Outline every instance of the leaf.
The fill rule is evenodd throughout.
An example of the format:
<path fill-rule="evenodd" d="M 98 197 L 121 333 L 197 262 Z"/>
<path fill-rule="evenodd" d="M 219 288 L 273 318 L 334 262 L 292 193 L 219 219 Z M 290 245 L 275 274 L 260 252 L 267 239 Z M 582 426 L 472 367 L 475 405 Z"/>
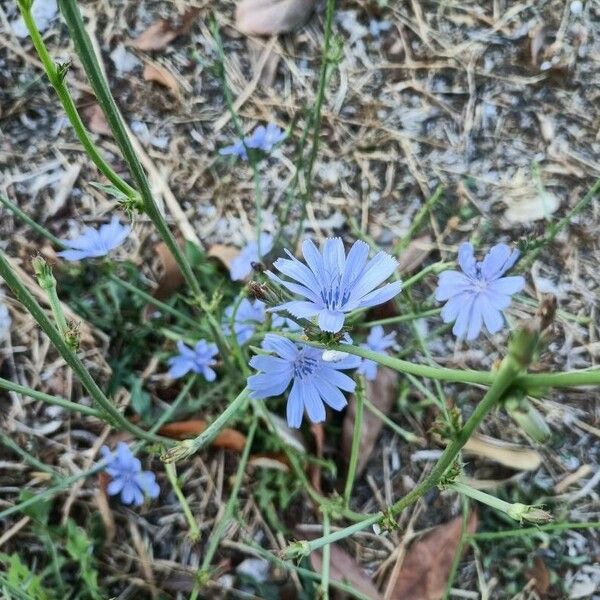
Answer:
<path fill-rule="evenodd" d="M 538 220 L 546 219 L 558 209 L 560 202 L 556 196 L 546 191 L 542 191 L 534 195 L 523 196 L 519 199 L 511 200 L 506 201 L 509 206 L 505 213 L 505 217 L 512 223 L 527 223 Z"/>
<path fill-rule="evenodd" d="M 162 426 L 158 432 L 159 434 L 169 438 L 182 440 L 197 436 L 207 428 L 208 422 L 202 419 L 192 419 L 190 420 L 174 422 Z M 212 445 L 218 448 L 228 449 L 240 452 L 244 449 L 246 439 L 244 435 L 236 430 L 228 428 L 224 428 L 212 442 Z"/>
<path fill-rule="evenodd" d="M 403 274 L 411 272 L 417 269 L 425 260 L 433 250 L 432 240 L 430 235 L 426 235 L 421 237 L 411 240 L 407 247 L 402 251 L 399 257 L 398 271 Z"/>
<path fill-rule="evenodd" d="M 163 241 L 155 246 L 154 250 L 158 258 L 162 268 L 161 274 L 157 282 L 157 286 L 153 294 L 154 297 L 161 300 L 169 297 L 183 285 L 185 280 L 181 271 L 171 252 Z"/>
<path fill-rule="evenodd" d="M 248 460 L 248 464 L 255 467 L 258 467 L 278 470 L 284 472 L 290 472 L 290 466 L 285 454 L 279 453 L 262 453 L 250 456 Z"/>
<path fill-rule="evenodd" d="M 171 42 L 180 36 L 188 33 L 192 26 L 199 12 L 199 8 L 191 8 L 181 16 L 177 22 L 173 22 L 162 19 L 155 22 L 147 29 L 135 39 L 129 41 L 129 45 L 134 48 L 145 51 L 162 50 Z"/>
<path fill-rule="evenodd" d="M 31 571 L 28 566 L 21 562 L 20 556 L 16 553 L 9 555 L 0 552 L 0 563 L 6 575 L 6 580 L 15 588 L 27 595 L 25 597 L 31 600 L 49 600 L 50 596 L 42 587 L 42 578 Z"/>
<path fill-rule="evenodd" d="M 533 561 L 533 565 L 526 573 L 527 577 L 535 581 L 534 586 L 535 591 L 542 597 L 544 597 L 550 588 L 550 574 L 546 565 L 540 556 L 536 556 Z"/>
<path fill-rule="evenodd" d="M 467 442 L 464 447 L 464 452 L 468 454 L 490 459 L 514 470 L 534 471 L 541 465 L 541 457 L 538 452 L 530 448 L 506 442 L 487 436 L 475 434 Z"/>
<path fill-rule="evenodd" d="M 219 244 L 214 244 L 209 249 L 207 254 L 209 258 L 214 258 L 230 271 L 232 261 L 240 254 L 240 249 L 234 246 Z"/>
<path fill-rule="evenodd" d="M 145 81 L 152 81 L 172 91 L 176 96 L 180 96 L 180 87 L 178 82 L 174 75 L 165 67 L 156 63 L 147 63 L 144 68 L 143 75 Z"/>
<path fill-rule="evenodd" d="M 459 543 L 463 520 L 462 516 L 434 528 L 423 536 L 417 541 L 412 543 L 405 557 L 393 588 L 392 598 L 416 600 L 440 600 L 445 590 L 450 571 Z M 476 513 L 472 512 L 469 516 L 467 531 L 471 533 L 476 532 L 478 521 Z"/>
<path fill-rule="evenodd" d="M 241 0 L 236 9 L 236 27 L 243 33 L 247 35 L 262 35 L 267 36 L 291 31 L 306 22 L 311 13 L 316 0 Z"/>
<path fill-rule="evenodd" d="M 94 103 L 82 109 L 83 117 L 87 124 L 89 130 L 92 132 L 100 135 L 111 136 L 112 132 L 103 112 L 101 108 L 98 104 Z"/>
<path fill-rule="evenodd" d="M 389 412 L 394 402 L 398 380 L 398 373 L 390 369 L 379 367 L 374 382 L 367 381 L 365 393 L 367 398 L 385 415 Z M 377 416 L 365 408 L 363 415 L 357 467 L 357 477 L 363 471 L 372 453 L 383 424 Z M 346 460 L 350 458 L 355 418 L 356 402 L 353 398 L 349 404 L 344 418 L 342 434 L 342 455 Z"/>
<path fill-rule="evenodd" d="M 357 562 L 352 557 L 336 544 L 331 544 L 330 549 L 330 580 L 342 583 L 348 583 L 356 590 L 371 600 L 381 600 L 382 596 L 373 583 L 372 580 Z M 318 573 L 322 573 L 322 551 L 315 551 L 310 554 L 310 560 L 313 570 Z M 413 600 L 411 596 L 409 600 Z"/>

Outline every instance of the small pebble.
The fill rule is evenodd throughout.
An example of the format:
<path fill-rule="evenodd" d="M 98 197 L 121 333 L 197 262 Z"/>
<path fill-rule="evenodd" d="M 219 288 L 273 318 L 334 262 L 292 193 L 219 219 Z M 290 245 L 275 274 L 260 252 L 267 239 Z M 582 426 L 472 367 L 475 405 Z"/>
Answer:
<path fill-rule="evenodd" d="M 572 15 L 578 16 L 582 14 L 583 10 L 583 4 L 581 0 L 573 0 L 570 4 L 570 11 Z"/>

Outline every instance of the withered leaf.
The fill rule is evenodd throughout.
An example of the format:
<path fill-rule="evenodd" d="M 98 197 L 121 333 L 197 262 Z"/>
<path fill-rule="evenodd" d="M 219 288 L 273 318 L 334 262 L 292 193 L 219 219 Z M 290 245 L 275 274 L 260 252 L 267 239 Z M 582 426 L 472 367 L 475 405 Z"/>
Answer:
<path fill-rule="evenodd" d="M 411 272 L 417 269 L 422 264 L 432 251 L 433 249 L 431 236 L 425 235 L 410 241 L 408 245 L 402 252 L 399 257 L 398 271 L 403 274 Z"/>
<path fill-rule="evenodd" d="M 129 45 L 139 50 L 147 51 L 160 50 L 164 49 L 167 45 L 178 37 L 188 33 L 192 26 L 199 12 L 199 8 L 190 8 L 175 22 L 162 19 L 155 22 L 135 39 L 129 41 Z"/>
<path fill-rule="evenodd" d="M 531 471 L 535 470 L 541 465 L 541 456 L 533 449 L 496 439 L 491 437 L 478 434 L 474 434 L 467 442 L 464 447 L 465 454 L 474 455 L 492 460 L 512 469 L 516 470 Z"/>
<path fill-rule="evenodd" d="M 157 283 L 157 287 L 154 291 L 153 296 L 158 299 L 161 300 L 169 297 L 182 286 L 185 280 L 181 271 L 171 252 L 163 241 L 156 245 L 154 249 L 161 266 L 161 274 Z"/>
<path fill-rule="evenodd" d="M 91 132 L 96 134 L 110 136 L 112 133 L 101 107 L 97 104 L 93 103 L 83 109 L 82 112 L 84 119 L 87 124 L 88 128 Z"/>
<path fill-rule="evenodd" d="M 240 249 L 234 246 L 219 244 L 214 244 L 209 249 L 207 253 L 208 257 L 216 259 L 218 261 L 229 270 L 232 262 L 240 253 Z"/>
<path fill-rule="evenodd" d="M 236 9 L 236 26 L 243 33 L 249 35 L 273 35 L 288 32 L 302 25 L 307 20 L 311 13 L 316 0 L 241 0 Z"/>
<path fill-rule="evenodd" d="M 152 81 L 160 85 L 169 89 L 178 97 L 180 93 L 180 88 L 176 78 L 166 67 L 156 63 L 147 63 L 144 68 L 143 76 L 146 81 Z"/>
<path fill-rule="evenodd" d="M 208 424 L 204 419 L 191 419 L 189 420 L 169 423 L 161 427 L 158 433 L 163 436 L 180 440 L 191 438 L 197 436 L 205 430 Z M 224 428 L 212 442 L 212 445 L 218 448 L 230 449 L 239 452 L 243 451 L 246 440 L 245 436 L 241 433 L 231 428 Z"/>
<path fill-rule="evenodd" d="M 390 369 L 379 367 L 375 381 L 367 381 L 365 395 L 379 410 L 386 414 L 390 411 L 394 402 L 398 380 L 398 373 Z M 372 453 L 383 424 L 377 416 L 365 408 L 363 418 L 358 456 L 357 475 L 362 473 Z M 342 441 L 342 456 L 349 458 L 351 453 L 352 442 L 355 418 L 356 404 L 355 399 L 351 399 L 343 422 Z"/>
<path fill-rule="evenodd" d="M 416 600 L 440 600 L 444 593 L 450 571 L 459 543 L 463 521 L 462 517 L 457 517 L 449 522 L 434 528 L 411 545 L 405 557 L 393 588 L 392 598 Z M 476 531 L 478 522 L 477 516 L 473 511 L 469 516 L 467 531 L 472 534 Z"/>

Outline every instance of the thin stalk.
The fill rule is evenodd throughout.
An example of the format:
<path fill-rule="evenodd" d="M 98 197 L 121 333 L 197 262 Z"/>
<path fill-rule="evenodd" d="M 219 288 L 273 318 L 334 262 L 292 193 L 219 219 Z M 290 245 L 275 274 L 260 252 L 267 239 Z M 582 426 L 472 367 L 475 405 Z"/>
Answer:
<path fill-rule="evenodd" d="M 470 504 L 467 496 L 461 496 L 462 504 L 462 519 L 460 536 L 456 550 L 453 559 L 448 577 L 443 598 L 443 600 L 449 600 L 453 584 L 463 557 L 465 547 L 468 543 L 468 529 L 470 513 Z"/>
<path fill-rule="evenodd" d="M 161 460 L 167 463 L 176 461 L 190 456 L 207 445 L 217 436 L 220 431 L 235 415 L 247 402 L 249 395 L 249 390 L 245 387 L 222 413 L 200 434 L 196 438 L 184 440 L 161 455 Z"/>
<path fill-rule="evenodd" d="M 209 542 L 200 570 L 202 572 L 208 572 L 215 553 L 222 539 L 231 520 L 236 502 L 240 491 L 243 478 L 257 426 L 258 421 L 255 416 L 248 432 L 243 452 L 239 462 L 233 486 L 223 514 L 217 526 L 210 537 Z"/>
<path fill-rule="evenodd" d="M 534 535 L 539 533 L 560 531 L 582 529 L 596 529 L 600 528 L 600 521 L 586 523 L 574 522 L 555 523 L 523 528 L 492 532 L 481 532 L 468 535 L 468 540 L 487 541 L 492 541 L 514 537 Z"/>
<path fill-rule="evenodd" d="M 441 272 L 451 267 L 455 266 L 455 262 L 445 262 L 435 263 L 427 266 L 417 273 L 408 279 L 404 281 L 403 280 L 402 289 L 404 292 L 419 282 L 429 274 L 436 274 Z"/>
<path fill-rule="evenodd" d="M 313 115 L 312 145 L 310 151 L 305 176 L 306 191 L 301 214 L 293 246 L 296 247 L 301 234 L 306 216 L 306 204 L 312 198 L 313 184 L 313 174 L 314 166 L 319 147 L 320 137 L 320 132 L 322 124 L 322 111 L 328 79 L 328 69 L 330 61 L 330 52 L 333 29 L 333 21 L 335 12 L 336 0 L 327 0 L 324 29 L 323 51 L 319 77 L 319 81 Z"/>
<path fill-rule="evenodd" d="M 16 392 L 28 397 L 53 405 L 60 406 L 68 410 L 75 412 L 79 412 L 84 415 L 98 418 L 102 418 L 103 414 L 102 412 L 94 408 L 78 404 L 65 399 L 47 394 L 22 385 L 17 384 L 0 377 L 0 389 Z"/>
<path fill-rule="evenodd" d="M 93 46 L 85 28 L 76 0 L 59 0 L 60 8 L 75 44 L 75 48 L 99 103 L 104 113 L 118 145 L 128 166 L 130 172 L 138 187 L 145 211 L 158 231 L 161 238 L 165 243 L 172 254 L 182 273 L 187 284 L 194 295 L 201 296 L 201 289 L 189 263 L 176 241 L 164 217 L 160 211 L 153 197 L 148 180 L 140 161 L 135 152 L 122 117 L 110 90 L 94 51 Z"/>
<path fill-rule="evenodd" d="M 179 483 L 177 477 L 176 468 L 174 464 L 170 463 L 165 465 L 165 470 L 170 483 L 181 506 L 189 527 L 189 538 L 194 543 L 200 539 L 201 535 L 200 530 Z"/>
<path fill-rule="evenodd" d="M 403 438 L 406 442 L 411 443 L 419 442 L 420 438 L 413 433 L 402 428 L 395 423 L 381 411 L 366 397 L 364 399 L 364 403 L 367 409 L 380 419 L 398 435 Z"/>
<path fill-rule="evenodd" d="M 345 508 L 349 508 L 350 500 L 355 479 L 358 462 L 361 438 L 364 409 L 364 380 L 361 375 L 358 380 L 354 397 L 355 401 L 355 406 L 354 425 L 351 452 L 350 456 L 347 476 L 343 495 Z"/>
<path fill-rule="evenodd" d="M 314 540 L 300 542 L 288 548 L 288 554 L 293 555 L 309 553 L 326 545 L 345 538 L 379 522 L 387 517 L 396 518 L 402 511 L 415 502 L 440 482 L 448 469 L 455 461 L 463 447 L 486 416 L 499 401 L 524 367 L 520 349 L 511 345 L 509 351 L 496 375 L 492 384 L 481 401 L 475 408 L 471 416 L 465 423 L 463 427 L 450 442 L 428 476 L 410 492 L 394 504 L 388 511 L 376 513 L 355 524 Z"/>
<path fill-rule="evenodd" d="M 111 420 L 113 424 L 131 433 L 137 437 L 152 442 L 166 442 L 164 438 L 149 433 L 129 422 L 104 394 L 92 377 L 81 360 L 53 325 L 41 307 L 17 276 L 6 259 L 4 253 L 0 252 L 0 274 L 17 299 L 21 302 L 51 341 L 63 358 L 72 369 L 99 408 L 105 413 L 105 417 Z"/>
<path fill-rule="evenodd" d="M 11 438 L 0 430 L 0 443 L 10 449 L 23 459 L 24 462 L 35 468 L 52 476 L 52 478 L 56 480 L 60 478 L 59 473 L 55 471 L 52 467 L 42 462 L 32 455 L 18 446 Z"/>
<path fill-rule="evenodd" d="M 440 184 L 434 192 L 425 202 L 416 214 L 408 231 L 394 247 L 392 251 L 394 254 L 398 254 L 408 246 L 416 233 L 420 230 L 424 220 L 428 214 L 443 196 L 443 188 Z"/>
<path fill-rule="evenodd" d="M 441 308 L 435 308 L 424 311 L 421 313 L 407 314 L 366 322 L 362 326 L 368 328 L 378 325 L 382 325 L 382 326 L 412 321 L 433 316 L 439 315 L 441 311 Z"/>
<path fill-rule="evenodd" d="M 124 181 L 108 164 L 100 154 L 86 129 L 68 90 L 65 84 L 66 72 L 69 66 L 58 66 L 52 59 L 36 26 L 29 3 L 22 0 L 17 1 L 25 24 L 28 30 L 37 53 L 50 82 L 54 88 L 69 120 L 86 152 L 97 167 L 115 187 L 128 197 L 133 197 L 137 195 L 136 190 Z"/>
<path fill-rule="evenodd" d="M 328 544 L 324 546 L 322 554 L 322 568 L 320 588 L 322 600 L 329 600 L 330 569 L 331 549 L 331 545 Z M 323 518 L 323 535 L 327 536 L 331 533 L 329 512 L 327 510 L 322 510 Z"/>

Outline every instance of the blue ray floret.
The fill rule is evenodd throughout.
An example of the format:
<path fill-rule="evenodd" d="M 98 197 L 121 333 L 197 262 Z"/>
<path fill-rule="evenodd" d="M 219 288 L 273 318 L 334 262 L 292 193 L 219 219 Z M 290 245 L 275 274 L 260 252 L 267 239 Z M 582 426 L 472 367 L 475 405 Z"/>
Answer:
<path fill-rule="evenodd" d="M 69 261 L 74 261 L 89 258 L 93 258 L 105 256 L 111 251 L 121 245 L 129 234 L 131 230 L 129 226 L 121 224 L 116 216 L 113 216 L 110 223 L 101 225 L 99 229 L 95 229 L 90 227 L 85 227 L 79 237 L 71 240 L 63 240 L 67 249 L 57 253 L 58 255 Z"/>
<path fill-rule="evenodd" d="M 252 272 L 252 264 L 257 262 L 264 256 L 270 252 L 273 246 L 273 238 L 270 234 L 262 233 L 259 238 L 259 244 L 255 241 L 250 242 L 243 248 L 238 256 L 232 260 L 230 271 L 231 280 L 243 280 Z"/>
<path fill-rule="evenodd" d="M 216 380 L 216 373 L 212 368 L 216 363 L 214 357 L 218 352 L 217 346 L 204 340 L 198 341 L 193 349 L 189 347 L 181 341 L 176 342 L 179 354 L 170 358 L 168 361 L 170 367 L 169 374 L 171 378 L 179 378 L 191 371 L 204 377 L 209 382 Z"/>
<path fill-rule="evenodd" d="M 372 327 L 365 343 L 361 344 L 362 347 L 381 354 L 387 354 L 387 349 L 393 346 L 395 342 L 396 331 L 385 335 L 382 325 Z M 371 381 L 375 379 L 377 374 L 378 366 L 375 361 L 368 359 L 363 359 L 358 369 L 359 372 L 364 375 L 367 380 Z"/>
<path fill-rule="evenodd" d="M 309 318 L 316 317 L 320 329 L 326 332 L 337 333 L 343 328 L 346 313 L 356 309 L 367 308 L 383 303 L 397 295 L 401 289 L 401 282 L 397 281 L 378 287 L 394 273 L 398 262 L 386 252 L 379 252 L 369 261 L 369 246 L 365 242 L 356 241 L 346 256 L 342 240 L 339 238 L 327 239 L 321 253 L 312 241 L 304 241 L 302 248 L 306 266 L 286 250 L 289 259 L 279 258 L 274 264 L 274 268 L 294 281 L 284 280 L 270 272 L 266 272 L 270 278 L 293 293 L 303 296 L 306 300 L 302 301 L 294 300 L 270 309 L 274 311 L 285 310 L 298 318 Z"/>
<path fill-rule="evenodd" d="M 253 302 L 245 297 L 239 304 L 236 311 L 234 305 L 227 307 L 224 312 L 222 323 L 223 331 L 227 336 L 231 336 L 231 327 L 230 323 L 235 310 L 233 326 L 233 330 L 239 345 L 246 343 L 251 338 L 255 331 L 257 326 L 261 324 L 265 321 L 265 304 L 258 299 Z"/>
<path fill-rule="evenodd" d="M 281 142 L 286 136 L 285 132 L 273 123 L 269 123 L 266 127 L 262 125 L 256 127 L 251 135 L 247 136 L 242 140 L 237 138 L 234 143 L 219 150 L 219 154 L 224 155 L 235 155 L 245 160 L 248 159 L 247 149 L 259 150 L 267 154 L 271 152 L 275 145 Z"/>
<path fill-rule="evenodd" d="M 472 340 L 476 338 L 484 325 L 491 335 L 497 332 L 505 325 L 503 312 L 510 304 L 512 295 L 521 291 L 526 283 L 522 276 L 503 277 L 505 273 L 514 266 L 520 255 L 518 250 L 511 250 L 506 244 L 498 244 L 492 247 L 481 262 L 475 261 L 473 245 L 466 242 L 460 245 L 458 256 L 458 263 L 462 271 L 445 271 L 440 274 L 438 286 L 435 296 L 438 301 L 448 300 L 441 311 L 442 320 L 447 323 L 454 322 L 453 332 L 458 338 Z"/>
<path fill-rule="evenodd" d="M 351 377 L 340 371 L 358 368 L 360 358 L 353 355 L 336 362 L 325 362 L 322 358 L 322 350 L 303 344 L 297 345 L 288 339 L 272 334 L 267 334 L 263 340 L 262 348 L 274 354 L 253 356 L 249 364 L 260 372 L 247 378 L 252 398 L 261 399 L 281 395 L 292 385 L 287 402 L 287 420 L 290 427 L 299 428 L 302 422 L 305 409 L 311 422 L 317 423 L 325 420 L 325 404 L 338 411 L 344 408 L 347 402 L 343 392 L 353 392 L 356 384 Z"/>
<path fill-rule="evenodd" d="M 112 453 L 106 445 L 101 448 L 102 457 L 108 462 L 105 471 L 112 477 L 106 491 L 110 495 L 120 494 L 121 502 L 127 505 L 133 504 L 139 506 L 143 504 L 145 495 L 151 498 L 157 498 L 161 490 L 156 482 L 154 473 L 147 471 L 142 471 L 140 460 L 134 456 L 125 442 L 118 442 L 116 452 Z"/>

